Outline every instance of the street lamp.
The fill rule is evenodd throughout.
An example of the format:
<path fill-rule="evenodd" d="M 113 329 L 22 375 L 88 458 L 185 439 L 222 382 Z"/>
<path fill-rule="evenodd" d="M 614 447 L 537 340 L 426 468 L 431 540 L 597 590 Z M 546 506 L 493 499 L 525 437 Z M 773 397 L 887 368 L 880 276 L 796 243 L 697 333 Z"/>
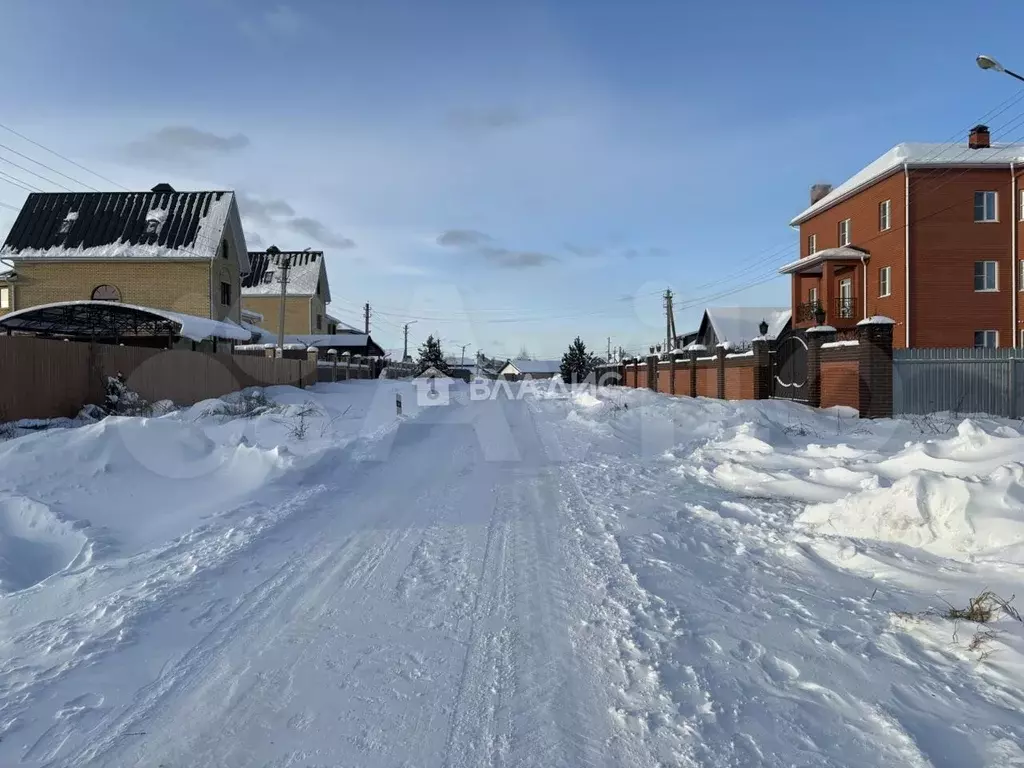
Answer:
<path fill-rule="evenodd" d="M 760 322 L 759 327 L 760 335 L 762 338 L 766 336 L 769 329 L 769 325 L 764 319 Z"/>
<path fill-rule="evenodd" d="M 1024 82 L 1024 77 L 1002 66 L 998 61 L 991 57 L 986 55 L 980 55 L 976 57 L 976 61 L 979 67 L 984 70 L 992 70 L 1004 73 Z"/>

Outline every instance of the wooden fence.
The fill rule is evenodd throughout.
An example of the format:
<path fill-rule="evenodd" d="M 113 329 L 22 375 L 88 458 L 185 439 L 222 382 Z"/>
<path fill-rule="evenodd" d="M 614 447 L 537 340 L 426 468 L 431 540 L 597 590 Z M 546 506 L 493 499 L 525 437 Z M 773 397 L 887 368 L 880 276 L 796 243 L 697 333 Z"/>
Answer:
<path fill-rule="evenodd" d="M 169 400 L 181 406 L 220 396 L 252 386 L 292 385 L 302 387 L 317 383 L 316 361 L 197 352 L 185 350 L 165 350 L 71 342 L 14 336 L 0 338 L 0 422 L 28 418 L 74 417 L 85 404 L 102 404 L 107 378 L 122 373 L 128 387 L 148 401 Z"/>

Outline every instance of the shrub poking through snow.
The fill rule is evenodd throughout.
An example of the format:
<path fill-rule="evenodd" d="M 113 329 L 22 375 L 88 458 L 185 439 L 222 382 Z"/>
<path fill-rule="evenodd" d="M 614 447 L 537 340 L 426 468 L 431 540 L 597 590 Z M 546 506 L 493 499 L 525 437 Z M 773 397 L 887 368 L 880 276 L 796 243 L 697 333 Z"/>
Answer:
<path fill-rule="evenodd" d="M 1022 621 L 1021 615 L 1012 605 L 1014 595 L 1007 600 L 1000 597 L 991 591 L 987 590 L 977 596 L 970 599 L 967 609 L 959 609 L 951 605 L 947 611 L 942 614 L 945 618 L 955 621 L 968 621 L 978 623 L 988 623 L 1001 613 L 1006 615 L 1018 621 Z"/>
<path fill-rule="evenodd" d="M 224 399 L 204 412 L 203 416 L 219 417 L 229 420 L 242 418 L 247 419 L 252 419 L 262 415 L 279 411 L 280 407 L 266 396 L 262 389 L 250 389 Z"/>
<path fill-rule="evenodd" d="M 103 408 L 108 415 L 131 416 L 150 416 L 152 412 L 152 405 L 127 386 L 123 374 L 119 372 L 115 376 L 107 378 L 106 391 Z"/>

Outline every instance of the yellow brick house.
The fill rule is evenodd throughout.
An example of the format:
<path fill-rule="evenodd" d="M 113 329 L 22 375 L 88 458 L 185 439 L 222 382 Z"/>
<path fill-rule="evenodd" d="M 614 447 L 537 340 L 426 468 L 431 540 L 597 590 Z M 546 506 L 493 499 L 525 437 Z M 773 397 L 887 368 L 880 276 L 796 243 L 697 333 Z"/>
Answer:
<path fill-rule="evenodd" d="M 327 314 L 326 307 L 331 298 L 323 251 L 283 251 L 271 245 L 266 251 L 249 253 L 250 271 L 243 278 L 241 291 L 243 308 L 248 312 L 258 313 L 263 316 L 262 328 L 276 334 L 280 324 L 282 282 L 285 292 L 285 335 L 334 334 L 338 329 L 339 321 Z M 286 270 L 287 278 L 281 281 Z"/>
<path fill-rule="evenodd" d="M 0 251 L 0 295 L 0 316 L 38 305 L 81 300 L 113 301 L 217 320 L 241 321 L 241 277 L 250 271 L 249 259 L 235 194 L 230 191 L 179 192 L 163 183 L 146 192 L 30 193 Z"/>

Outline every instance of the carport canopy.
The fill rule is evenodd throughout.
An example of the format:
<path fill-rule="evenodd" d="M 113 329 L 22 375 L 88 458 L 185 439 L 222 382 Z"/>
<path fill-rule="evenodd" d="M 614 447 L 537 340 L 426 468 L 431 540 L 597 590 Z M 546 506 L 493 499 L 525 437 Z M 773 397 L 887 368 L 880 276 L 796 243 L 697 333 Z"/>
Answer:
<path fill-rule="evenodd" d="M 40 305 L 12 312 L 0 318 L 0 333 L 21 333 L 72 339 L 121 339 L 146 337 L 183 338 L 198 342 L 211 338 L 247 342 L 253 337 L 251 332 L 228 320 L 216 320 L 178 313 L 172 311 L 107 301 L 83 300 Z"/>

